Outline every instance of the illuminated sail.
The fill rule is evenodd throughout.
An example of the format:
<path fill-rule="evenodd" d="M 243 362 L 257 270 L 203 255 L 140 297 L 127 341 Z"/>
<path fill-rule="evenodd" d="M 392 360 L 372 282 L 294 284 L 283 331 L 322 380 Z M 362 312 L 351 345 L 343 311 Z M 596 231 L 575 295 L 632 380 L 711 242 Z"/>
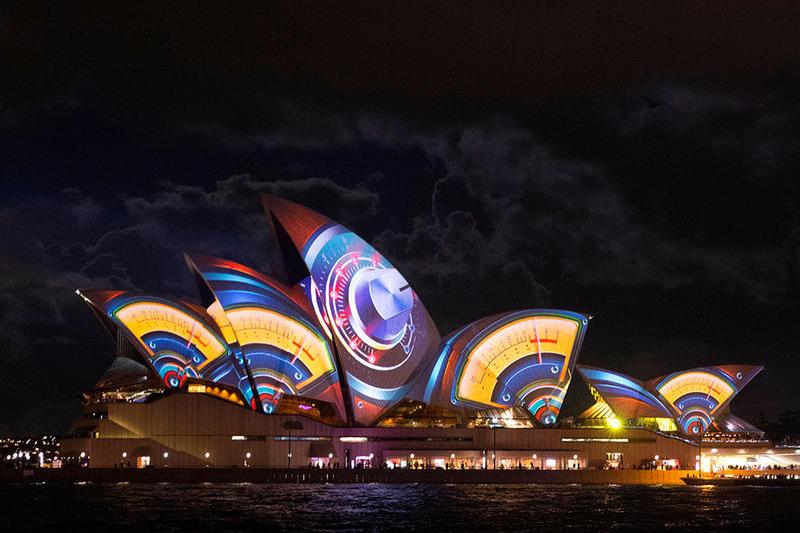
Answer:
<path fill-rule="evenodd" d="M 617 417 L 624 419 L 655 418 L 672 418 L 672 414 L 655 395 L 646 389 L 643 383 L 633 378 L 617 372 L 582 365 L 578 365 L 577 371 L 583 378 L 602 398 L 609 406 Z"/>
<path fill-rule="evenodd" d="M 303 307 L 305 297 L 277 281 L 243 265 L 223 259 L 203 256 L 186 257 L 190 265 L 206 284 L 215 298 L 210 308 L 216 306 L 223 312 L 216 311 L 223 331 L 229 331 L 236 346 L 241 350 L 258 394 L 247 400 L 269 413 L 274 412 L 282 394 L 298 394 L 330 402 L 344 420 L 345 416 L 334 358 L 325 334 L 319 329 Z"/>
<path fill-rule="evenodd" d="M 526 310 L 486 318 L 478 321 L 445 339 L 425 393 L 427 400 L 442 403 L 449 397 L 450 404 L 478 409 L 519 406 L 525 407 L 542 425 L 550 425 L 556 422 L 584 336 L 588 318 L 580 314 L 563 311 L 539 310 Z"/>
<path fill-rule="evenodd" d="M 318 321 L 335 344 L 346 377 L 354 420 L 363 424 L 371 423 L 397 402 L 412 395 L 416 382 L 429 372 L 433 352 L 440 341 L 438 332 L 422 303 L 405 278 L 375 249 L 352 231 L 307 208 L 279 198 L 263 195 L 262 199 L 267 210 L 291 240 L 302 258 L 310 274 L 302 283 Z"/>
<path fill-rule="evenodd" d="M 219 331 L 212 325 L 214 320 L 201 309 L 189 303 L 174 301 L 152 295 L 130 293 L 123 291 L 81 291 L 81 295 L 93 306 L 104 314 L 116 327 L 120 327 L 168 388 L 181 388 L 188 378 L 201 379 L 239 388 L 244 396 L 250 393 L 249 386 L 240 383 L 244 372 L 236 363 L 230 348 Z"/>
<path fill-rule="evenodd" d="M 677 372 L 652 380 L 648 384 L 659 396 L 664 404 L 670 407 L 674 414 L 676 422 L 685 435 L 698 436 L 705 432 L 715 419 L 747 383 L 761 371 L 764 367 L 747 365 L 720 365 L 699 368 Z"/>

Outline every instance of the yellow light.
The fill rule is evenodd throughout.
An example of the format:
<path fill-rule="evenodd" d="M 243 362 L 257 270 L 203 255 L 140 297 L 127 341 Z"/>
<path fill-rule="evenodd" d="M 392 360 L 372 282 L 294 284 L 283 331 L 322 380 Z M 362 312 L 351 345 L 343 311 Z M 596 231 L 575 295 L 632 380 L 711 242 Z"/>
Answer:
<path fill-rule="evenodd" d="M 613 429 L 618 429 L 622 427 L 622 425 L 621 421 L 616 418 L 610 418 L 609 421 L 609 426 Z"/>

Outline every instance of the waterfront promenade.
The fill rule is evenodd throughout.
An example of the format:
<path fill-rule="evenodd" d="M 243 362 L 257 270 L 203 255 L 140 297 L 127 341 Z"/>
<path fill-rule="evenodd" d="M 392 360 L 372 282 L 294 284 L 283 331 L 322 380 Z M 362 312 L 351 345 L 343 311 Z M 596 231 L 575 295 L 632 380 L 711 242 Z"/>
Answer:
<path fill-rule="evenodd" d="M 18 469 L 0 470 L 0 482 L 82 482 L 105 483 L 131 482 L 136 483 L 202 483 L 206 482 L 217 483 L 432 483 L 463 484 L 498 483 L 657 485 L 658 484 L 682 484 L 680 477 L 697 474 L 691 470 L 457 470 L 369 469 L 307 469 L 245 468 L 167 468 L 140 469 L 110 468 Z"/>

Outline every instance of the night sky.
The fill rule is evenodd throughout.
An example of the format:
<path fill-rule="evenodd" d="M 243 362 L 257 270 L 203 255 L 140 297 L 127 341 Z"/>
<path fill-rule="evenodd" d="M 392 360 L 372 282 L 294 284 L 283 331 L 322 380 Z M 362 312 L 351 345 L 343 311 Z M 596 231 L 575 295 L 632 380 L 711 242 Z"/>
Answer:
<path fill-rule="evenodd" d="M 363 235 L 399 268 L 425 303 L 443 334 L 484 315 L 526 307 L 564 308 L 594 315 L 579 362 L 650 378 L 673 370 L 714 363 L 761 363 L 767 367 L 732 405 L 745 418 L 799 408 L 800 218 L 800 3 L 681 2 L 421 3 L 401 11 L 378 2 L 346 9 L 337 2 L 281 4 L 128 2 L 20 4 L 0 6 L 0 434 L 63 432 L 79 410 L 79 393 L 90 388 L 114 357 L 113 343 L 74 292 L 76 288 L 125 288 L 196 298 L 194 281 L 183 263 L 182 250 L 217 255 L 268 271 L 265 221 L 256 193 L 266 191 L 309 205 Z M 576 376 L 568 397 L 567 415 L 586 406 L 586 388 Z"/>

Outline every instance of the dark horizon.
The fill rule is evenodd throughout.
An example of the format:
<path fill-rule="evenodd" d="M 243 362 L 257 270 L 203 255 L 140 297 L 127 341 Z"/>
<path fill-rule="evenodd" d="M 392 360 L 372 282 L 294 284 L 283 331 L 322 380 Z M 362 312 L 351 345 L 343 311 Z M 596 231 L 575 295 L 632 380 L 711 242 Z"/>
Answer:
<path fill-rule="evenodd" d="M 593 314 L 579 362 L 647 379 L 683 368 L 722 363 L 764 364 L 765 370 L 734 400 L 733 411 L 751 421 L 799 408 L 795 328 L 800 305 L 800 119 L 795 99 L 800 87 L 800 8 L 785 2 L 672 3 L 669 8 L 634 3 L 587 7 L 578 3 L 510 4 L 467 3 L 392 10 L 373 4 L 351 12 L 314 4 L 240 4 L 236 10 L 198 2 L 158 7 L 81 2 L 51 6 L 21 3 L 0 9 L 0 274 L 0 435 L 62 433 L 79 410 L 79 393 L 91 388 L 113 358 L 113 343 L 74 292 L 76 288 L 137 289 L 196 299 L 196 290 L 182 257 L 183 250 L 223 257 L 269 272 L 266 225 L 257 194 L 266 191 L 307 205 L 359 232 L 400 269 L 427 306 L 443 335 L 484 315 L 521 308 L 548 307 Z M 576 375 L 565 404 L 577 412 L 589 396 Z"/>

